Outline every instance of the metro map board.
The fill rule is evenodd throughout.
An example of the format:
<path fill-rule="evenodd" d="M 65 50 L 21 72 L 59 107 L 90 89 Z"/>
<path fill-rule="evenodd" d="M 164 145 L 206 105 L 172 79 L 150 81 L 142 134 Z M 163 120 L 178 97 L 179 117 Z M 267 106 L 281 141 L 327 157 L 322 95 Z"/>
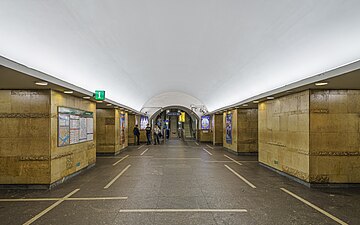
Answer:
<path fill-rule="evenodd" d="M 68 108 L 64 107 L 58 107 L 58 147 L 66 146 L 68 145 L 75 144 L 87 141 L 93 141 L 93 113 L 77 109 Z"/>

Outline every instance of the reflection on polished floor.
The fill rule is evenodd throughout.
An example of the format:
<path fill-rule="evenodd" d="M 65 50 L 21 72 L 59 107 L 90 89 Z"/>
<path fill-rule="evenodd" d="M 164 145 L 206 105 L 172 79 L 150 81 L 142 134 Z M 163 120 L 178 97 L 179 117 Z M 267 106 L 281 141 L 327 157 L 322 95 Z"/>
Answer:
<path fill-rule="evenodd" d="M 311 189 L 277 174 L 259 165 L 256 156 L 234 156 L 221 147 L 217 147 L 197 143 L 193 141 L 184 142 L 173 140 L 164 145 L 132 146 L 118 156 L 110 157 L 98 157 L 96 166 L 86 172 L 51 190 L 0 190 L 0 218 L 1 224 L 328 224 L 360 224 L 360 189 Z"/>

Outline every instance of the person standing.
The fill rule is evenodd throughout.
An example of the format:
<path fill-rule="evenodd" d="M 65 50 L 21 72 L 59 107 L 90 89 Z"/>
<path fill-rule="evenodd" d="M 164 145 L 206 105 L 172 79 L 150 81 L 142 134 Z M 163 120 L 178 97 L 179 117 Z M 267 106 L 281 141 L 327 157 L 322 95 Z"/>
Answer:
<path fill-rule="evenodd" d="M 135 125 L 134 130 L 133 128 L 134 140 L 134 144 L 140 145 L 139 138 L 140 140 L 140 132 L 138 126 L 139 125 Z"/>
<path fill-rule="evenodd" d="M 155 125 L 154 130 L 154 145 L 159 144 L 160 144 L 159 137 L 161 131 L 159 127 L 157 126 L 159 125 Z"/>
<path fill-rule="evenodd" d="M 145 130 L 146 130 L 147 144 L 148 145 L 152 144 L 151 143 L 151 130 L 152 130 L 149 124 L 147 124 L 147 126 Z"/>

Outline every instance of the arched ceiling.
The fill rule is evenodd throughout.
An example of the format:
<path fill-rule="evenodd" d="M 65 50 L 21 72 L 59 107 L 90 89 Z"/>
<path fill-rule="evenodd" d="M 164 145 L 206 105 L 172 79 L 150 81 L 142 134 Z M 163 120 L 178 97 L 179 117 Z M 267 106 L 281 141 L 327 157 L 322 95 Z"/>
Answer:
<path fill-rule="evenodd" d="M 156 111 L 151 115 L 150 116 L 150 120 L 154 119 L 163 112 L 165 112 L 167 110 L 174 110 L 172 109 L 180 110 L 187 113 L 192 119 L 193 121 L 198 120 L 200 120 L 201 116 L 202 115 L 199 115 L 190 110 L 188 107 L 178 106 L 168 106 L 161 109 L 159 109 Z"/>
<path fill-rule="evenodd" d="M 168 107 L 171 106 L 179 106 L 184 107 L 190 110 L 192 106 L 196 106 L 197 110 L 194 112 L 198 115 L 202 115 L 200 111 L 200 107 L 205 105 L 200 101 L 200 100 L 192 96 L 185 93 L 179 92 L 167 92 L 154 96 L 146 102 L 141 110 L 141 112 L 151 115 L 156 112 L 162 108 Z"/>
<path fill-rule="evenodd" d="M 102 89 L 107 90 L 107 97 L 138 110 L 153 96 L 167 92 L 177 92 L 186 93 L 198 99 L 205 104 L 210 111 L 270 90 L 331 69 L 356 60 L 360 58 L 360 0 L 304 0 L 300 1 L 278 0 L 274 1 L 256 0 L 156 0 L 152 1 L 142 0 L 65 0 L 49 1 L 1 0 L 0 5 L 0 55 L 91 91 Z"/>

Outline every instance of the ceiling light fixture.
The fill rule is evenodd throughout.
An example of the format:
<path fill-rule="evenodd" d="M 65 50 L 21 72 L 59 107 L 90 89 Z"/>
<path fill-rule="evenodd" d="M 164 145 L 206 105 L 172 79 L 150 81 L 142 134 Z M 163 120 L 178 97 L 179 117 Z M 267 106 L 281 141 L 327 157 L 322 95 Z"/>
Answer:
<path fill-rule="evenodd" d="M 84 96 L 83 99 L 90 99 L 92 97 L 88 96 Z"/>
<path fill-rule="evenodd" d="M 65 90 L 64 93 L 67 94 L 72 94 L 74 92 L 71 90 Z"/>
<path fill-rule="evenodd" d="M 271 100 L 275 98 L 276 97 L 270 96 L 266 98 L 269 100 Z"/>
<path fill-rule="evenodd" d="M 245 107 L 249 105 L 247 104 L 243 104 L 244 105 L 241 105 Z"/>
<path fill-rule="evenodd" d="M 110 103 L 108 103 L 107 106 L 112 106 L 112 104 Z"/>
<path fill-rule="evenodd" d="M 258 100 L 254 100 L 256 101 L 254 101 L 252 102 L 256 104 L 260 102 Z"/>
<path fill-rule="evenodd" d="M 34 83 L 37 85 L 42 86 L 46 86 L 49 84 L 47 82 L 43 81 L 38 81 Z"/>
<path fill-rule="evenodd" d="M 102 103 L 104 101 L 95 101 L 98 103 Z"/>
<path fill-rule="evenodd" d="M 317 86 L 324 86 L 328 84 L 327 82 L 319 82 L 314 84 Z"/>

